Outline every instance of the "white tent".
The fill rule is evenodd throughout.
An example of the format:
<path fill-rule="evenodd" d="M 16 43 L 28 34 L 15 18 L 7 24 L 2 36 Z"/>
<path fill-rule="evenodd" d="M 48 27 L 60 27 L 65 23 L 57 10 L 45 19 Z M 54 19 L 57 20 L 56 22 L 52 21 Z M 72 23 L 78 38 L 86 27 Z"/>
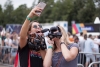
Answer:
<path fill-rule="evenodd" d="M 97 18 L 95 19 L 94 24 L 100 24 L 100 22 L 99 17 L 95 17 Z"/>

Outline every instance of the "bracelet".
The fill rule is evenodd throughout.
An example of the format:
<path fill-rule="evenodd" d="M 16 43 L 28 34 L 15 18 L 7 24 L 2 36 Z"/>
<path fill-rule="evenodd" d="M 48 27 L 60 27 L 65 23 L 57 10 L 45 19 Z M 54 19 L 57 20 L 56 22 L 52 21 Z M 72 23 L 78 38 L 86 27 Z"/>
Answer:
<path fill-rule="evenodd" d="M 62 44 L 66 44 L 63 42 L 61 42 L 60 45 Z"/>
<path fill-rule="evenodd" d="M 53 47 L 52 46 L 48 46 L 48 50 L 49 48 L 53 49 Z"/>
<path fill-rule="evenodd" d="M 27 16 L 26 19 L 30 21 L 33 19 Z"/>

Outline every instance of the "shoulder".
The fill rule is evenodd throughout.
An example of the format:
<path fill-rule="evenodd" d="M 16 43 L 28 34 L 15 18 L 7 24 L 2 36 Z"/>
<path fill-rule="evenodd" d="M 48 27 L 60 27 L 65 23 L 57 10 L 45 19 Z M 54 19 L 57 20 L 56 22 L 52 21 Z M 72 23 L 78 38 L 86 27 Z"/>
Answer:
<path fill-rule="evenodd" d="M 19 45 L 18 48 L 19 53 L 20 52 L 24 52 L 29 51 L 29 45 L 27 44 L 22 48 L 21 49 Z"/>
<path fill-rule="evenodd" d="M 77 43 L 73 43 L 69 45 L 70 48 L 75 47 L 79 49 L 79 47 Z"/>

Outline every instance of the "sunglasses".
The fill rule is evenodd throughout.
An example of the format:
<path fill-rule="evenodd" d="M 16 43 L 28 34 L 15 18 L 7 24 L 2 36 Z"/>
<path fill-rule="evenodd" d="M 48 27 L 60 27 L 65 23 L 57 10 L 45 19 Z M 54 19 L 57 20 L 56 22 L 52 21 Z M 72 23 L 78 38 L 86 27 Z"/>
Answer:
<path fill-rule="evenodd" d="M 42 25 L 35 25 L 32 27 L 36 29 L 39 28 L 37 27 L 42 28 Z"/>

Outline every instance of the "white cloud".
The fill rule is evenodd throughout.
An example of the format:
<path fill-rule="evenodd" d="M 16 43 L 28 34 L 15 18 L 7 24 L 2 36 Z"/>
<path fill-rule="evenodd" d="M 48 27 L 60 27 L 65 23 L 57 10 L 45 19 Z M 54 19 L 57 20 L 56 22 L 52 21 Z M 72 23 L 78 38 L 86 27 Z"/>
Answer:
<path fill-rule="evenodd" d="M 39 0 L 11 0 L 13 5 L 15 9 L 20 5 L 23 4 L 27 4 L 27 7 L 31 7 L 33 2 L 35 1 L 36 4 L 38 1 Z M 0 0 L 0 4 L 4 7 L 4 5 L 7 0 Z"/>

